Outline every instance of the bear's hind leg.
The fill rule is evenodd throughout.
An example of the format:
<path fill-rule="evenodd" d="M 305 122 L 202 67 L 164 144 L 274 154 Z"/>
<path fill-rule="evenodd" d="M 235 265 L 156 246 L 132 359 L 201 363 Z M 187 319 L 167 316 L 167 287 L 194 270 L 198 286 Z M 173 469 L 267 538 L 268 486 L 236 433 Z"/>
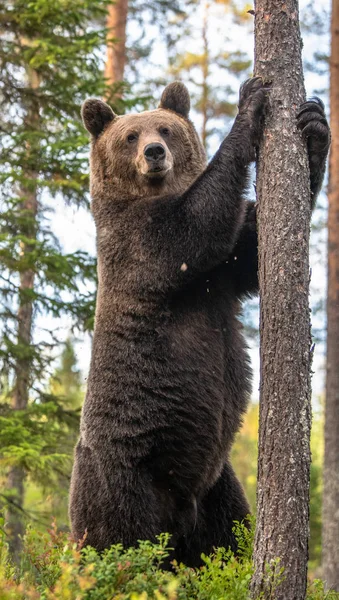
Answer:
<path fill-rule="evenodd" d="M 220 547 L 231 548 L 235 553 L 237 549 L 237 543 L 232 529 L 235 521 L 243 521 L 249 513 L 250 509 L 241 486 L 231 466 L 226 463 L 220 476 L 214 485 L 198 503 L 198 513 L 196 525 L 192 533 L 180 541 L 176 549 L 176 560 L 192 567 L 199 567 L 202 563 L 201 556 L 202 552 L 207 555 L 213 552 L 214 548 Z"/>
<path fill-rule="evenodd" d="M 77 541 L 83 537 L 86 531 L 85 544 L 90 545 L 100 551 L 109 547 L 113 544 L 122 543 L 124 547 L 137 546 L 138 540 L 147 539 L 155 542 L 155 536 L 166 530 L 166 525 L 163 521 L 156 492 L 153 488 L 151 478 L 146 470 L 113 466 L 115 462 L 110 457 L 106 456 L 104 461 L 99 459 L 91 448 L 83 445 L 80 440 L 76 448 L 75 459 L 73 471 L 70 498 L 70 514 L 73 538 Z"/>

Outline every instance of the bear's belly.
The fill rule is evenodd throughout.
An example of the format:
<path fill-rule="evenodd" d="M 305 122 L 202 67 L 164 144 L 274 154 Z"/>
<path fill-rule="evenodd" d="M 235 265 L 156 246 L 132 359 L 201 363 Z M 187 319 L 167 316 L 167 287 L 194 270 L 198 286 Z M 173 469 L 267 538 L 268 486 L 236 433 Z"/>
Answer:
<path fill-rule="evenodd" d="M 234 338 L 237 344 L 226 345 L 222 328 L 212 327 L 207 321 L 191 319 L 182 324 L 173 322 L 167 327 L 156 328 L 152 327 L 140 337 L 131 335 L 129 329 L 116 335 L 112 331 L 96 330 L 96 337 L 100 336 L 100 362 L 96 360 L 94 343 L 89 385 L 91 392 L 86 398 L 82 420 L 82 431 L 87 443 L 93 447 L 101 447 L 104 434 L 105 453 L 109 455 L 111 462 L 118 470 L 122 464 L 133 468 L 142 463 L 150 472 L 156 486 L 174 487 L 179 495 L 186 496 L 191 493 L 197 496 L 216 480 L 226 459 L 246 403 L 247 372 L 240 367 L 239 353 L 243 352 L 241 341 Z M 107 362 L 103 354 L 104 347 Z"/>

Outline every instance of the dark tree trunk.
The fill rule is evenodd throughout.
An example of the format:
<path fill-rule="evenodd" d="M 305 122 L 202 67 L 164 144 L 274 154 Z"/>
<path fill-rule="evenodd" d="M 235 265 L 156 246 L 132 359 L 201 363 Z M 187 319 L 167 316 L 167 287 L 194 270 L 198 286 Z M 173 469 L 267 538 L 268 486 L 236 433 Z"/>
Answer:
<path fill-rule="evenodd" d="M 15 366 L 15 381 L 12 402 L 13 410 L 25 410 L 27 407 L 31 382 L 31 342 L 33 323 L 33 303 L 30 293 L 34 288 L 34 279 L 35 273 L 31 268 L 20 273 L 20 281 L 17 318 L 18 322 L 17 331 L 17 341 L 21 349 L 18 355 Z M 20 537 L 23 533 L 22 511 L 24 500 L 24 490 L 25 470 L 20 466 L 14 466 L 9 472 L 7 480 L 7 488 L 11 489 L 13 494 L 12 501 L 9 505 L 6 516 L 7 526 L 9 534 L 10 548 L 15 560 L 19 560 L 21 545 Z M 37 216 L 38 212 L 37 189 L 35 182 L 37 178 L 37 173 L 27 169 L 25 176 L 30 182 L 29 186 L 21 185 L 20 194 L 22 199 L 20 209 L 24 216 L 21 234 L 27 241 L 21 242 L 20 249 L 21 258 L 33 251 L 37 233 Z M 39 121 L 39 105 L 33 92 L 39 87 L 40 80 L 36 71 L 29 69 L 27 73 L 27 83 L 32 91 L 32 97 L 27 108 L 25 123 L 26 127 L 33 131 L 38 129 Z M 27 141 L 27 156 L 29 159 L 30 145 Z"/>
<path fill-rule="evenodd" d="M 328 232 L 328 272 L 327 315 L 327 364 L 325 422 L 324 488 L 323 499 L 323 575 L 327 588 L 339 591 L 339 6 L 338 2 L 332 1 L 331 35 L 330 86 L 330 107 L 332 138 L 330 157 Z"/>
<path fill-rule="evenodd" d="M 301 57 L 301 45 L 297 0 L 257 0 L 255 4 L 255 73 L 272 82 L 269 111 L 263 141 L 261 145 L 257 176 L 259 257 L 261 357 L 261 369 L 257 525 L 254 554 L 255 572 L 252 583 L 252 596 L 274 599 L 302 600 L 306 593 L 309 525 L 309 486 L 311 413 L 310 400 L 310 371 L 311 365 L 309 304 L 309 234 L 311 209 L 309 172 L 306 148 L 296 127 L 296 110 L 305 99 Z M 276 558 L 280 558 L 280 567 L 284 567 L 283 582 L 275 589 L 273 578 L 267 577 L 266 566 L 273 565 Z"/>

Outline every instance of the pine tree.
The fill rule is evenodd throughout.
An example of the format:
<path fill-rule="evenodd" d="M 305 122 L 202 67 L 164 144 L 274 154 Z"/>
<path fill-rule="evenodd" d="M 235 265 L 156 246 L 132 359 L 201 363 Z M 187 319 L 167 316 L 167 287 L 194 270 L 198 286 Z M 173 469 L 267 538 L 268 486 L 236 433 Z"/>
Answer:
<path fill-rule="evenodd" d="M 255 9 L 256 73 L 272 83 L 270 105 L 264 137 L 260 150 L 257 181 L 259 207 L 258 228 L 260 300 L 261 364 L 257 525 L 254 553 L 255 573 L 252 582 L 253 598 L 302 600 L 306 595 L 309 521 L 310 428 L 311 424 L 310 390 L 310 370 L 311 362 L 309 309 L 308 305 L 309 273 L 310 185 L 306 149 L 297 130 L 295 109 L 305 100 L 302 71 L 300 37 L 297 0 L 287 0 L 283 8 L 278 0 L 256 0 Z M 270 565 L 271 577 L 266 573 Z"/>
<path fill-rule="evenodd" d="M 328 589 L 339 591 L 339 445 L 339 223 L 338 219 L 339 201 L 339 127 L 338 123 L 339 113 L 339 5 L 335 0 L 332 4 L 331 33 L 330 85 L 330 96 L 332 143 L 330 153 L 329 189 L 328 198 L 329 203 L 328 222 L 328 278 L 327 311 L 327 358 L 325 417 L 324 489 L 323 500 L 323 575 Z"/>
<path fill-rule="evenodd" d="M 137 83 L 144 96 L 139 98 L 142 107 L 147 108 L 152 96 L 152 92 L 157 88 L 158 84 L 163 85 L 163 77 L 158 81 L 155 71 L 155 66 L 152 62 L 152 52 L 156 43 L 158 51 L 163 44 L 173 44 L 175 39 L 182 33 L 181 23 L 186 13 L 186 9 L 191 0 L 171 0 L 151 0 L 146 4 L 141 0 L 110 0 L 107 9 L 106 24 L 107 30 L 105 72 L 105 79 L 108 86 L 105 97 L 107 101 L 114 101 L 121 113 L 131 97 L 131 87 Z M 125 103 L 118 103 L 122 98 Z M 163 64 L 160 69 L 163 75 Z"/>
<path fill-rule="evenodd" d="M 116 95 L 122 97 L 122 86 L 124 78 L 124 74 L 126 61 L 126 48 L 128 5 L 128 0 L 118 0 L 108 5 L 107 18 L 107 43 L 105 69 L 105 77 L 107 82 L 110 86 L 114 86 Z"/>

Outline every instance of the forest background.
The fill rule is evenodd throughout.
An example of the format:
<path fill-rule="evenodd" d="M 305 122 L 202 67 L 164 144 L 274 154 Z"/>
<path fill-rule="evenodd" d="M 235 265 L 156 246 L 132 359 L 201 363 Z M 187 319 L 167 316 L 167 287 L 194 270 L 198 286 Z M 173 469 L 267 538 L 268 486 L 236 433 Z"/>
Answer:
<path fill-rule="evenodd" d="M 210 157 L 230 127 L 235 114 L 239 84 L 252 73 L 253 33 L 252 6 L 232 0 L 171 2 L 154 0 L 146 7 L 138 0 L 131 0 L 127 8 L 126 58 L 122 81 L 105 79 L 107 40 L 114 44 L 105 28 L 109 3 L 95 0 L 59 0 L 52 5 L 46 0 L 33 0 L 29 4 L 14 0 L 0 3 L 0 26 L 3 43 L 0 52 L 2 73 L 0 93 L 1 163 L 0 289 L 2 300 L 0 316 L 1 347 L 0 352 L 0 502 L 7 515 L 7 531 L 14 554 L 20 552 L 20 537 L 27 522 L 33 522 L 36 529 L 45 530 L 54 516 L 60 529 L 68 530 L 67 501 L 73 448 L 76 441 L 89 361 L 95 299 L 95 233 L 89 210 L 88 183 L 88 139 L 80 120 L 80 106 L 87 96 L 105 97 L 117 112 L 155 108 L 164 86 L 173 79 L 182 79 L 190 89 L 193 107 L 192 116 Z M 321 563 L 321 531 L 324 375 L 326 324 L 326 219 L 327 203 L 325 187 L 313 217 L 311 244 L 311 302 L 315 350 L 313 368 L 313 422 L 312 437 L 310 570 L 315 574 Z M 258 415 L 258 301 L 250 300 L 244 307 L 243 321 L 250 348 L 254 374 L 253 400 L 233 449 L 232 460 L 255 512 Z M 300 2 L 307 95 L 320 95 L 328 107 L 329 1 Z M 19 327 L 27 321 L 27 311 L 31 313 L 29 331 Z"/>

